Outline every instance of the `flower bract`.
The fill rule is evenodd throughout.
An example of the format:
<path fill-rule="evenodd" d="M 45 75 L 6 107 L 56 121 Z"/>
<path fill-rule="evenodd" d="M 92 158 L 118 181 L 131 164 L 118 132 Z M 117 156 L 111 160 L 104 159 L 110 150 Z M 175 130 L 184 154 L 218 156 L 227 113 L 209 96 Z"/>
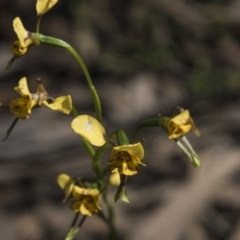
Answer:
<path fill-rule="evenodd" d="M 135 144 L 131 144 L 113 147 L 113 149 L 111 153 L 111 159 L 108 164 L 112 172 L 116 172 L 116 167 L 118 173 L 121 174 L 130 176 L 135 174 L 138 172 L 139 166 L 137 165 L 141 165 L 145 166 L 145 164 L 141 162 L 144 156 L 144 150 L 141 143 L 137 143 Z"/>
<path fill-rule="evenodd" d="M 88 115 L 79 115 L 78 117 L 74 118 L 74 119 L 71 124 L 71 126 L 76 133 L 80 135 L 88 141 L 93 145 L 96 146 L 100 146 L 104 145 L 106 141 L 105 140 L 104 136 L 105 134 L 105 130 L 101 124 L 98 120 Z"/>
<path fill-rule="evenodd" d="M 98 212 L 101 208 L 99 204 L 99 195 L 100 193 L 98 189 L 90 189 L 78 187 L 79 186 L 74 186 L 73 191 L 73 202 L 70 207 L 73 211 L 78 212 L 79 212 L 83 215 L 91 216 L 93 214 Z"/>

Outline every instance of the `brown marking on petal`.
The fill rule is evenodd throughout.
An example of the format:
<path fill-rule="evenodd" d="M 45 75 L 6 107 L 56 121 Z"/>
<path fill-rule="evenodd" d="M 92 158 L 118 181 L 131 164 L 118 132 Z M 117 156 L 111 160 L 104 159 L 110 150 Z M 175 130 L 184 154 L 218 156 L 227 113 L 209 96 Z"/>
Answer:
<path fill-rule="evenodd" d="M 20 31 L 20 27 L 18 22 L 16 23 L 14 23 L 14 28 L 15 28 L 19 31 Z"/>
<path fill-rule="evenodd" d="M 116 155 L 116 157 L 119 157 L 122 153 L 123 152 L 118 152 Z"/>
<path fill-rule="evenodd" d="M 93 201 L 94 200 L 90 197 L 87 197 L 86 199 L 88 203 L 92 203 Z"/>
<path fill-rule="evenodd" d="M 32 34 L 30 34 L 32 33 L 27 31 L 27 35 L 24 39 L 24 43 L 25 42 L 29 39 L 31 39 Z"/>

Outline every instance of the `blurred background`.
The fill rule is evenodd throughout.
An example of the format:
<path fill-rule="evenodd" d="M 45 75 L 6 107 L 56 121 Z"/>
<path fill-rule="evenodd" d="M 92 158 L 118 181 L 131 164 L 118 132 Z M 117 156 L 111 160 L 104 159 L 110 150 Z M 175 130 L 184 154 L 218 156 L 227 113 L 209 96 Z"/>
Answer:
<path fill-rule="evenodd" d="M 138 134 L 138 140 L 145 138 L 145 162 L 148 167 L 142 167 L 137 175 L 128 179 L 127 187 L 130 204 L 120 202 L 116 204 L 116 225 L 120 240 L 236 240 L 240 239 L 240 99 L 239 95 L 240 81 L 240 1 L 207 0 L 114 0 L 59 0 L 55 7 L 43 16 L 40 30 L 42 34 L 60 38 L 68 42 L 80 53 L 86 64 L 101 99 L 103 111 L 103 123 L 109 135 L 115 129 L 124 129 L 131 137 L 137 125 L 144 119 L 159 115 L 170 116 L 177 105 L 189 109 L 201 134 L 197 139 L 191 132 L 187 137 L 201 158 L 203 166 L 199 169 L 194 169 L 187 158 L 174 142 L 169 140 L 165 132 L 159 128 L 144 130 Z M 29 120 L 20 120 L 7 141 L 0 143 L 0 240 L 26 240 L 63 239 L 74 215 L 69 209 L 67 204 L 62 204 L 63 193 L 55 182 L 58 174 L 63 173 L 88 179 L 94 176 L 89 159 L 84 150 L 78 137 L 69 126 L 73 117 L 41 108 L 34 110 Z M 50 95 L 54 96 L 71 94 L 74 104 L 80 113 L 94 115 L 92 100 L 82 71 L 73 57 L 62 49 L 45 46 L 34 47 L 23 57 L 17 60 L 10 70 L 3 70 L 11 58 L 10 45 L 16 38 L 11 22 L 16 16 L 20 17 L 26 29 L 34 32 L 36 21 L 35 0 L 18 1 L 0 0 L 0 6 L 0 102 L 5 104 L 19 95 L 12 89 L 17 85 L 20 78 L 26 76 L 31 90 L 35 90 L 37 77 L 41 78 Z M 107 239 L 108 227 L 95 216 L 87 219 L 76 239 Z M 8 110 L 0 108 L 0 135 L 2 139 L 14 118 Z M 104 165 L 110 159 L 107 153 L 102 161 Z M 109 196 L 115 193 L 113 188 Z"/>

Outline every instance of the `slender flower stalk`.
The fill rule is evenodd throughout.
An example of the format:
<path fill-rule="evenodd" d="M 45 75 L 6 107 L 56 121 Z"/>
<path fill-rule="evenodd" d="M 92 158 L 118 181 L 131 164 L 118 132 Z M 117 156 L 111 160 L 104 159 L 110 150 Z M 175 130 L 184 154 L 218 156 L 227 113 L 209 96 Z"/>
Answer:
<path fill-rule="evenodd" d="M 66 42 L 56 38 L 39 34 L 33 34 L 36 43 L 39 44 L 49 45 L 56 46 L 62 48 L 63 48 L 69 52 L 71 54 L 72 54 L 77 61 L 81 67 L 88 83 L 92 96 L 95 108 L 96 113 L 96 117 L 99 122 L 101 122 L 102 117 L 101 112 L 101 105 L 99 97 L 96 90 L 94 86 L 91 78 L 87 68 L 83 60 L 73 47 Z"/>
<path fill-rule="evenodd" d="M 39 34 L 40 30 L 41 16 L 42 15 L 38 15 L 37 17 L 36 26 L 36 33 Z"/>

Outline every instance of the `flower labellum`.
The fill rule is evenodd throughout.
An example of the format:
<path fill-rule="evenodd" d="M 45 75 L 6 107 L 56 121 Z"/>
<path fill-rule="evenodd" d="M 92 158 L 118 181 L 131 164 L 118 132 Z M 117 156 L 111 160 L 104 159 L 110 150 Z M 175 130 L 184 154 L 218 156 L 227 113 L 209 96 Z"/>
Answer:
<path fill-rule="evenodd" d="M 79 212 L 84 215 L 90 216 L 93 214 L 98 212 L 101 208 L 99 204 L 99 195 L 100 193 L 98 189 L 89 189 L 83 188 L 76 186 L 74 186 L 73 191 L 73 202 L 70 207 L 73 211 L 78 212 Z"/>
<path fill-rule="evenodd" d="M 115 147 L 114 146 L 111 155 L 111 159 L 108 164 L 112 172 L 116 172 L 116 168 L 117 168 L 117 173 L 129 176 L 136 174 L 137 174 L 139 168 L 138 165 L 142 165 L 145 166 L 145 164 L 141 162 L 144 156 L 144 150 L 141 143 L 139 142 L 140 143 L 124 145 Z"/>

